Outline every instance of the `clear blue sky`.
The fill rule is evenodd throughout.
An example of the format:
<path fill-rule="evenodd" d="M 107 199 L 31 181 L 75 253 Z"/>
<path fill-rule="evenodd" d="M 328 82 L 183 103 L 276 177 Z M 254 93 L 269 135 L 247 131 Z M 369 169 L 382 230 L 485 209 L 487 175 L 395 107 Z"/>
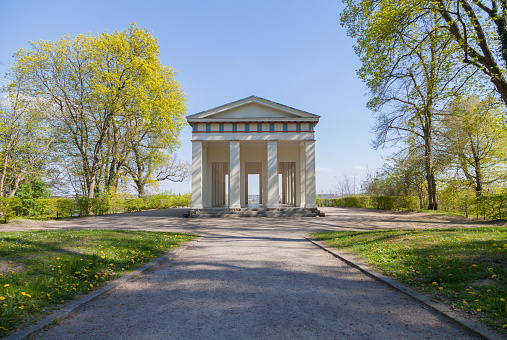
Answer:
<path fill-rule="evenodd" d="M 382 165 L 381 154 L 370 148 L 372 117 L 366 106 L 365 86 L 360 82 L 355 73 L 360 64 L 352 48 L 353 43 L 339 23 L 339 14 L 343 6 L 340 0 L 251 0 L 208 1 L 204 0 L 127 1 L 93 0 L 82 1 L 16 0 L 0 0 L 0 21 L 2 25 L 2 37 L 0 41 L 0 74 L 4 74 L 13 63 L 12 54 L 19 47 L 29 48 L 28 41 L 41 39 L 53 41 L 64 35 L 95 34 L 107 31 L 122 31 L 133 21 L 141 28 L 148 28 L 159 41 L 162 62 L 179 71 L 178 77 L 187 97 L 188 115 L 252 95 L 258 96 L 320 115 L 321 119 L 316 128 L 317 193 L 328 193 L 336 184 L 335 177 L 342 178 L 343 174 L 362 176 L 366 165 L 373 170 Z M 190 161 L 191 156 L 190 129 L 186 127 L 181 136 L 182 145 L 178 153 L 180 159 Z M 177 192 L 190 192 L 190 183 L 167 183 L 161 188 Z"/>

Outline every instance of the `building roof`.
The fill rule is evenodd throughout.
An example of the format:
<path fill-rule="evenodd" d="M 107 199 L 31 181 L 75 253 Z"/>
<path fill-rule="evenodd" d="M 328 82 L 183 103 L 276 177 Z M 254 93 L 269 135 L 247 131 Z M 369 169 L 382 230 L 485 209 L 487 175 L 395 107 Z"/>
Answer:
<path fill-rule="evenodd" d="M 207 122 L 220 122 L 253 121 L 308 121 L 318 123 L 320 116 L 262 98 L 255 96 L 245 98 L 201 112 L 187 116 L 188 123 Z"/>

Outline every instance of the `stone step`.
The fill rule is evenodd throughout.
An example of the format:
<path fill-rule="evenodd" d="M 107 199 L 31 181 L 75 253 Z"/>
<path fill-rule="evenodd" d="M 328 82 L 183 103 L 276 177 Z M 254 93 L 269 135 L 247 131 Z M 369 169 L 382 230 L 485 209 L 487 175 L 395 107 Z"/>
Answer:
<path fill-rule="evenodd" d="M 204 218 L 216 218 L 218 217 L 223 218 L 246 217 L 311 217 L 322 216 L 318 210 L 314 210 L 293 208 L 282 208 L 279 210 L 257 209 L 243 209 L 236 211 L 232 211 L 224 209 L 215 209 L 191 210 L 187 217 Z"/>

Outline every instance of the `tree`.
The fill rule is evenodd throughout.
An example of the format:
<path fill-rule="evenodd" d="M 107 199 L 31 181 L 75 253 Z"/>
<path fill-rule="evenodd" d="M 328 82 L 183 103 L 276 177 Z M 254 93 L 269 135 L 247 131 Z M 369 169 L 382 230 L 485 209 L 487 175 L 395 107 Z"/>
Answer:
<path fill-rule="evenodd" d="M 477 97 L 470 97 L 454 101 L 449 109 L 449 113 L 442 122 L 442 142 L 446 151 L 453 156 L 457 167 L 463 174 L 471 187 L 475 190 L 477 197 L 481 196 L 485 186 L 496 182 L 505 177 L 505 169 L 503 165 L 507 157 L 506 143 L 507 139 L 501 115 L 498 110 L 498 106 L 494 99 L 490 97 L 482 100 Z"/>
<path fill-rule="evenodd" d="M 437 0 L 433 1 L 419 0 L 381 0 L 345 1 L 347 5 L 342 17 L 347 19 L 351 16 L 356 16 L 358 12 L 369 13 L 380 13 L 373 19 L 383 26 L 377 25 L 373 33 L 381 36 L 385 34 L 386 30 L 395 29 L 402 31 L 414 24 L 416 28 L 419 18 L 427 16 L 438 16 L 443 21 L 435 28 L 455 41 L 459 48 L 460 53 L 452 58 L 455 63 L 470 66 L 483 75 L 482 80 L 491 82 L 507 106 L 507 80 L 505 76 L 505 65 L 507 65 L 507 2 L 503 0 Z M 355 34 L 356 27 L 349 27 L 349 34 Z M 419 37 L 425 37 L 424 31 L 420 31 Z"/>
<path fill-rule="evenodd" d="M 134 155 L 131 161 L 125 164 L 125 171 L 131 178 L 138 193 L 139 198 L 146 195 L 146 187 L 161 181 L 168 180 L 175 182 L 181 182 L 189 178 L 191 173 L 191 165 L 187 162 L 179 162 L 176 157 L 171 158 L 170 154 L 160 149 L 140 146 L 136 146 L 131 149 Z"/>
<path fill-rule="evenodd" d="M 497 59 L 503 59 L 504 67 L 507 62 L 507 31 L 506 27 L 507 9 L 507 2 L 503 0 L 493 0 L 489 1 L 475 0 L 436 0 L 434 3 L 438 12 L 447 24 L 444 26 L 459 45 L 462 52 L 462 62 L 479 70 L 491 81 L 500 95 L 505 105 L 507 105 L 507 81 L 505 77 L 505 69 L 501 67 Z M 490 28 L 496 26 L 496 30 Z"/>
<path fill-rule="evenodd" d="M 123 32 L 105 33 L 95 36 L 80 35 L 73 39 L 66 36 L 54 42 L 40 41 L 31 44 L 32 50 L 19 49 L 14 55 L 16 62 L 10 73 L 22 80 L 21 85 L 30 96 L 49 101 L 59 113 L 55 118 L 62 131 L 58 143 L 63 146 L 65 161 L 78 160 L 77 169 L 73 169 L 73 174 L 81 177 L 86 195 L 91 199 L 99 190 L 100 180 L 104 181 L 104 187 L 113 186 L 130 151 L 125 147 L 134 134 L 128 125 L 134 120 L 138 126 L 157 126 L 160 131 L 169 132 L 173 145 L 177 145 L 179 133 L 184 123 L 185 99 L 179 84 L 175 79 L 175 70 L 160 64 L 158 43 L 149 31 L 138 28 L 134 23 Z"/>
<path fill-rule="evenodd" d="M 21 183 L 32 176 L 39 177 L 44 175 L 48 169 L 51 148 L 57 132 L 48 122 L 49 110 L 47 103 L 40 99 L 23 96 L 19 81 L 15 81 L 5 88 L 0 104 L 0 197 L 4 197 L 5 193 L 9 197 L 14 197 Z"/>
<path fill-rule="evenodd" d="M 349 35 L 358 40 L 355 49 L 363 64 L 357 73 L 368 87 L 372 98 L 368 103 L 368 107 L 374 111 L 376 122 L 374 129 L 376 136 L 373 142 L 374 148 L 379 148 L 388 143 L 395 143 L 414 137 L 420 138 L 423 150 L 428 196 L 428 210 L 438 210 L 436 177 L 435 176 L 434 135 L 437 121 L 440 112 L 452 96 L 459 92 L 468 75 L 466 67 L 457 68 L 453 61 L 459 48 L 444 30 L 440 30 L 441 20 L 432 11 L 422 11 L 419 2 L 402 2 L 391 0 L 379 1 L 360 0 L 347 2 L 347 7 L 342 14 L 342 25 L 347 26 Z"/>
<path fill-rule="evenodd" d="M 380 170 L 377 170 L 375 174 L 367 176 L 363 186 L 366 193 L 371 196 L 418 196 L 420 203 L 423 207 L 427 192 L 424 159 L 424 154 L 421 149 L 412 144 L 400 152 L 395 154 L 389 158 Z"/>

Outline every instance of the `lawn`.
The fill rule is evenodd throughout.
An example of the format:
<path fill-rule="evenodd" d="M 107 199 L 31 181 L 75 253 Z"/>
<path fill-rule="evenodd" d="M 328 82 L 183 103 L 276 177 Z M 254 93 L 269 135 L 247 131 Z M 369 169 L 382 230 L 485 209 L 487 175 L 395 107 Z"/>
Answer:
<path fill-rule="evenodd" d="M 107 230 L 66 230 L 7 232 L 0 233 L 0 338 L 27 323 L 34 322 L 40 317 L 48 314 L 60 304 L 100 287 L 120 275 L 130 272 L 155 258 L 196 237 L 197 235 L 177 233 Z"/>
<path fill-rule="evenodd" d="M 389 230 L 346 232 L 319 232 L 311 235 L 314 239 L 322 241 L 328 246 L 352 254 L 378 271 L 420 292 L 437 297 L 446 303 L 463 309 L 476 316 L 482 321 L 507 335 L 507 226 L 499 227 L 457 228 L 412 230 Z"/>

